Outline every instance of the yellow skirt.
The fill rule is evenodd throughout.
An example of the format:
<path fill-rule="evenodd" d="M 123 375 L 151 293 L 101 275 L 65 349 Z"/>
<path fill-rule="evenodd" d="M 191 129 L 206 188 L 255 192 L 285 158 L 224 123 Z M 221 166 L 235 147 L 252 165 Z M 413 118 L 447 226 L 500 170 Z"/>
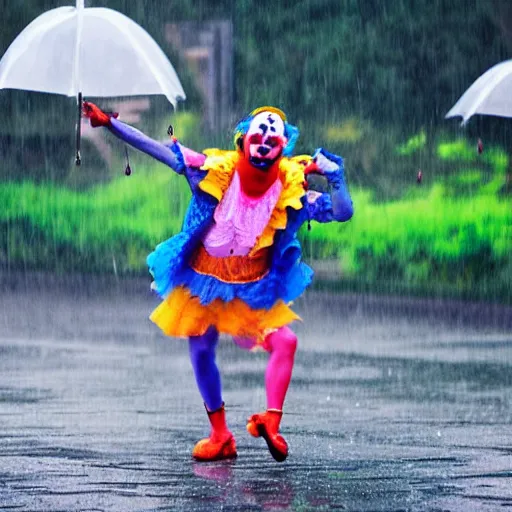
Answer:
<path fill-rule="evenodd" d="M 268 334 L 300 318 L 285 302 L 279 301 L 269 310 L 263 309 L 255 310 L 251 308 L 243 301 L 237 298 L 227 303 L 218 299 L 207 305 L 202 305 L 197 296 L 192 296 L 189 290 L 183 287 L 177 287 L 169 295 L 153 312 L 150 318 L 166 335 L 174 337 L 185 337 L 196 336 L 204 334 L 210 326 L 214 326 L 219 332 L 237 337 L 254 339 L 257 344 L 262 344 Z"/>

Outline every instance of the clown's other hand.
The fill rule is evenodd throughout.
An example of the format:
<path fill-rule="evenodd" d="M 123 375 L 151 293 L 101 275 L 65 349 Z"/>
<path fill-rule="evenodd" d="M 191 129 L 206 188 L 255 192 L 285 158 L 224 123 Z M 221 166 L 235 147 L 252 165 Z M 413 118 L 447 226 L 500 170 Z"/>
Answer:
<path fill-rule="evenodd" d="M 313 163 L 316 167 L 318 172 L 324 176 L 330 184 L 336 188 L 340 184 L 344 174 L 344 166 L 342 157 L 333 154 L 322 148 L 316 150 L 313 156 Z"/>
<path fill-rule="evenodd" d="M 114 113 L 108 114 L 104 112 L 98 107 L 94 104 L 90 102 L 84 101 L 82 110 L 85 117 L 90 119 L 90 123 L 92 127 L 104 126 L 108 126 L 110 123 L 110 117 L 118 118 L 118 113 Z"/>
<path fill-rule="evenodd" d="M 329 152 L 322 148 L 316 150 L 313 156 L 313 161 L 318 168 L 318 172 L 327 176 L 330 173 L 336 172 L 343 169 L 343 159 L 340 157 Z"/>

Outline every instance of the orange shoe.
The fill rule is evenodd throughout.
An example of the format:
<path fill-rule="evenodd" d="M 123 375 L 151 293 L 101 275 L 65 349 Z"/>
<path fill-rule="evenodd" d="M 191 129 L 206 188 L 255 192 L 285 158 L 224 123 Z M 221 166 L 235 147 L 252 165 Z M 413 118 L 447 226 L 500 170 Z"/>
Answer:
<path fill-rule="evenodd" d="M 192 452 L 193 458 L 199 461 L 212 461 L 235 458 L 237 455 L 235 439 L 227 427 L 225 416 L 224 403 L 220 408 L 212 412 L 207 410 L 208 417 L 211 424 L 211 429 L 210 436 L 199 441 L 195 446 Z"/>
<path fill-rule="evenodd" d="M 237 457 L 236 443 L 234 437 L 232 436 L 225 440 L 216 441 L 211 438 L 205 438 L 199 441 L 195 446 L 192 453 L 193 458 L 199 461 L 214 461 L 234 458 Z"/>
<path fill-rule="evenodd" d="M 275 409 L 268 409 L 266 412 L 254 414 L 249 419 L 246 427 L 248 432 L 255 437 L 263 437 L 267 444 L 269 450 L 274 459 L 279 462 L 283 462 L 288 457 L 288 444 L 279 432 L 279 427 L 282 416 L 282 411 Z"/>

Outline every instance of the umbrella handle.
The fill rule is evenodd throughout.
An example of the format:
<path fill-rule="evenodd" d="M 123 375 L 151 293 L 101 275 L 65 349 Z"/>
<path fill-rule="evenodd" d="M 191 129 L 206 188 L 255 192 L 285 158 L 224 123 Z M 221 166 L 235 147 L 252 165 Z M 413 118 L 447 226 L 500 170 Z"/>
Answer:
<path fill-rule="evenodd" d="M 81 166 L 81 157 L 80 153 L 81 137 L 81 123 L 83 103 L 82 97 L 82 93 L 80 91 L 78 94 L 78 112 L 76 130 L 76 157 L 75 162 L 77 166 Z"/>

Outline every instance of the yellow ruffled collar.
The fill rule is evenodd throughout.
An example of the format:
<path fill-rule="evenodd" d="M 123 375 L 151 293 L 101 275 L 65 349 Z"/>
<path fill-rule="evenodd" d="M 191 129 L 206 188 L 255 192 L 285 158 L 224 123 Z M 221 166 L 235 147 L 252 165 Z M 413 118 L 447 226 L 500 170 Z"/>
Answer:
<path fill-rule="evenodd" d="M 296 210 L 302 209 L 301 197 L 305 194 L 304 185 L 304 168 L 311 162 L 311 157 L 307 155 L 301 155 L 290 158 L 282 158 L 279 165 L 280 177 L 283 187 L 280 195 L 272 213 L 269 221 L 263 232 L 257 240 L 250 254 L 254 254 L 261 249 L 272 245 L 276 230 L 286 229 L 287 219 L 286 207 L 290 207 Z M 199 184 L 199 188 L 220 201 L 230 184 L 239 156 L 238 151 L 228 151 L 216 149 L 208 149 L 203 152 L 207 157 L 202 169 L 208 172 L 205 177 Z"/>

